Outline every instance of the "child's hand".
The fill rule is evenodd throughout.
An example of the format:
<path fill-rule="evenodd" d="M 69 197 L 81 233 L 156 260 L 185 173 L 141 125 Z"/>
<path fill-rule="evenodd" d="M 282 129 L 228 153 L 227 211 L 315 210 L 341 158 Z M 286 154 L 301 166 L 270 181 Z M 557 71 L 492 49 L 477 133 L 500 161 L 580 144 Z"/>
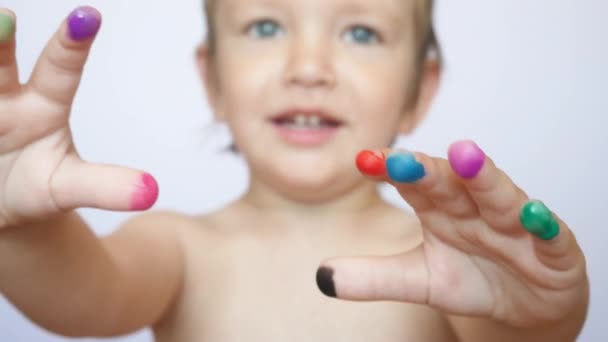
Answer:
<path fill-rule="evenodd" d="M 0 9 L 0 228 L 42 219 L 61 211 L 81 207 L 93 207 L 112 210 L 144 209 L 152 205 L 157 195 L 156 183 L 152 177 L 137 171 L 110 166 L 89 164 L 81 160 L 73 144 L 68 121 L 71 107 L 93 39 L 100 27 L 101 19 L 99 12 L 89 7 L 81 7 L 72 12 L 49 42 L 39 59 L 29 81 L 23 85 L 19 83 L 15 53 L 15 16 L 10 10 Z M 112 133 L 108 132 L 109 139 Z"/>
<path fill-rule="evenodd" d="M 519 188 L 472 142 L 458 142 L 449 149 L 449 161 L 420 154 L 363 152 L 358 157 L 357 163 L 361 171 L 372 178 L 391 182 L 415 211 L 423 227 L 424 243 L 416 249 L 397 256 L 370 258 L 335 258 L 324 263 L 317 274 L 317 280 L 323 292 L 343 299 L 360 300 L 395 300 L 426 304 L 452 314 L 486 317 L 519 327 L 538 325 L 563 318 L 585 299 L 587 282 L 584 256 L 568 226 L 539 202 L 533 201 Z"/>

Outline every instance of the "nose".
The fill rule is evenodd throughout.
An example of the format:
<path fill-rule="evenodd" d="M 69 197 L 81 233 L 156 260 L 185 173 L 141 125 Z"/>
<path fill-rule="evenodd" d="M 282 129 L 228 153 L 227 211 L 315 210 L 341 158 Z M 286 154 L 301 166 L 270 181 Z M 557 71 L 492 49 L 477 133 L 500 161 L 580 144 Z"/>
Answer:
<path fill-rule="evenodd" d="M 306 37 L 301 37 L 293 41 L 290 47 L 285 73 L 285 80 L 288 85 L 295 85 L 308 88 L 319 87 L 332 87 L 335 83 L 335 73 L 333 65 L 331 49 L 326 39 L 314 35 Z"/>

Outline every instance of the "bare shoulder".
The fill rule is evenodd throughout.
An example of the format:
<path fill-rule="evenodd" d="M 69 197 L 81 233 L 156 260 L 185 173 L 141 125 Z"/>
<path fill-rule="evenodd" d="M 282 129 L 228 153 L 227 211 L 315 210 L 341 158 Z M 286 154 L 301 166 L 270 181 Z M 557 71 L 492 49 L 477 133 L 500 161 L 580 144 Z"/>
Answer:
<path fill-rule="evenodd" d="M 163 263 L 171 263 L 176 268 L 183 268 L 187 254 L 187 242 L 193 231 L 202 230 L 198 221 L 191 216 L 170 210 L 152 210 L 129 218 L 124 222 L 110 235 L 103 239 L 107 246 L 117 250 L 126 251 L 122 254 L 132 254 L 136 252 L 145 254 L 147 259 L 162 259 Z"/>
<path fill-rule="evenodd" d="M 122 224 L 119 230 L 125 232 L 131 232 L 134 234 L 153 235 L 159 237 L 183 239 L 194 232 L 201 234 L 212 230 L 206 228 L 208 220 L 202 220 L 198 217 L 170 210 L 154 210 L 131 217 Z"/>
<path fill-rule="evenodd" d="M 234 232 L 243 226 L 238 221 L 239 214 L 234 206 L 230 205 L 213 212 L 202 215 L 192 215 L 170 210 L 156 210 L 143 213 L 132 217 L 124 223 L 116 234 L 126 237 L 130 240 L 138 240 L 145 243 L 150 242 L 161 249 L 179 251 L 187 264 L 188 260 L 194 258 L 198 259 L 198 253 L 203 250 L 207 256 L 223 251 L 222 246 L 230 241 Z M 203 260 L 213 260 L 216 258 L 203 258 Z"/>
<path fill-rule="evenodd" d="M 189 265 L 188 238 L 189 232 L 197 229 L 196 220 L 186 215 L 170 211 L 149 211 L 129 218 L 111 234 L 100 239 L 104 248 L 110 256 L 117 271 L 116 283 L 118 290 L 113 293 L 126 312 L 134 312 L 132 324 L 127 326 L 126 332 L 135 327 L 153 326 L 171 318 L 173 303 L 183 295 L 183 286 L 187 282 L 186 273 Z"/>
<path fill-rule="evenodd" d="M 193 223 L 193 217 L 176 211 L 166 210 L 153 210 L 137 215 L 135 215 L 127 220 L 123 225 L 123 228 L 136 229 L 143 229 L 155 227 L 165 227 L 169 225 L 174 227 L 179 226 L 186 226 Z"/>
<path fill-rule="evenodd" d="M 165 210 L 155 210 L 132 216 L 124 222 L 111 234 L 103 239 L 106 245 L 117 249 L 121 249 L 127 251 L 132 251 L 136 250 L 145 251 L 147 256 L 157 255 L 167 257 L 173 255 L 175 260 L 181 262 L 183 255 L 183 246 L 184 232 L 190 229 L 194 226 L 194 221 L 186 215 L 176 212 Z"/>

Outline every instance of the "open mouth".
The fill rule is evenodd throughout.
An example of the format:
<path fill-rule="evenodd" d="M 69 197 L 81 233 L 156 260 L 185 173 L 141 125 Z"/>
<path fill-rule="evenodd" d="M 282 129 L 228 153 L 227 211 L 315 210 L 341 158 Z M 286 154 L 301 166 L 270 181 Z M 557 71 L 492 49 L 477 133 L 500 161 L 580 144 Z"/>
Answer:
<path fill-rule="evenodd" d="M 340 127 L 344 125 L 343 122 L 319 110 L 297 110 L 297 109 L 282 113 L 272 118 L 271 121 L 277 128 L 281 137 L 287 142 L 291 144 L 306 146 L 313 146 L 322 144 L 328 142 L 333 138 Z"/>
<path fill-rule="evenodd" d="M 297 129 L 312 129 L 335 128 L 339 127 L 342 123 L 338 120 L 317 115 L 312 114 L 312 115 L 300 113 L 288 116 L 281 116 L 276 118 L 272 120 L 276 125 L 282 126 L 286 128 Z"/>

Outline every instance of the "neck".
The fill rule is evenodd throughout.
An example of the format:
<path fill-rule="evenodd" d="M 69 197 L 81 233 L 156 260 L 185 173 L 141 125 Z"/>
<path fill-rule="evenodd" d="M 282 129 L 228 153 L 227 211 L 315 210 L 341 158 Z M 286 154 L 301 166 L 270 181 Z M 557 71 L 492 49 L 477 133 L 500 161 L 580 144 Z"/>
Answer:
<path fill-rule="evenodd" d="M 241 203 L 259 212 L 263 212 L 270 219 L 279 221 L 290 226 L 300 227 L 304 225 L 308 227 L 319 227 L 328 224 L 350 224 L 369 214 L 372 210 L 380 208 L 385 203 L 382 199 L 375 183 L 365 180 L 348 190 L 314 198 L 300 199 L 280 193 L 266 184 L 252 179 L 249 189 L 241 199 Z"/>

